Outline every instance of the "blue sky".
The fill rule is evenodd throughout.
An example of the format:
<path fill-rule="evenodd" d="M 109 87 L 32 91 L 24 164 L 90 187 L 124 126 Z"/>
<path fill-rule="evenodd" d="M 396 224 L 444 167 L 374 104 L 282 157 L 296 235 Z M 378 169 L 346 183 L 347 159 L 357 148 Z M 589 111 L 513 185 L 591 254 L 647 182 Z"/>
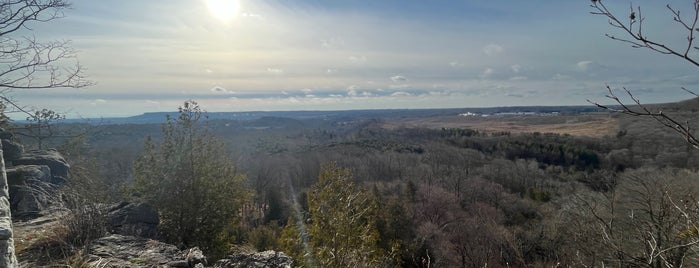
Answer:
<path fill-rule="evenodd" d="M 532 105 L 580 105 L 590 99 L 604 101 L 604 84 L 632 89 L 644 102 L 666 102 L 690 98 L 680 87 L 699 88 L 699 78 L 694 68 L 678 59 L 638 49 L 604 38 L 605 33 L 616 33 L 602 17 L 590 15 L 589 1 L 386 0 L 382 1 L 336 0 L 217 0 L 236 10 L 221 15 L 222 6 L 211 6 L 216 0 L 114 1 L 74 0 L 62 19 L 32 26 L 32 32 L 22 32 L 44 40 L 68 39 L 79 52 L 79 58 L 94 86 L 78 89 L 57 89 L 13 92 L 14 99 L 25 105 L 50 108 L 74 117 L 124 116 L 156 111 L 172 111 L 186 99 L 195 99 L 208 111 L 283 110 L 318 110 L 396 108 L 439 108 Z M 685 37 L 661 1 L 633 1 L 644 8 L 647 34 L 680 45 Z M 607 5 L 621 13 L 628 13 L 628 2 L 616 1 Z"/>

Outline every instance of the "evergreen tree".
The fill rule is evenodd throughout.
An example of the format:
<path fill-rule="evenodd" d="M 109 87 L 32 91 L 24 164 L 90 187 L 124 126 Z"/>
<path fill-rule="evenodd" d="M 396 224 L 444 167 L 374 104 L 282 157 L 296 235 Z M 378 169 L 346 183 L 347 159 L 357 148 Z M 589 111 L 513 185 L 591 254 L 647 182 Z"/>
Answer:
<path fill-rule="evenodd" d="M 222 142 L 210 135 L 200 121 L 205 115 L 195 101 L 185 101 L 183 108 L 179 107 L 179 115 L 177 119 L 168 118 L 162 129 L 163 141 L 157 142 L 148 137 L 143 154 L 135 163 L 135 171 L 134 194 L 148 201 L 158 209 L 161 221 L 160 228 L 165 240 L 181 247 L 200 247 L 212 256 L 220 256 L 227 251 L 224 231 L 234 220 L 242 203 L 249 199 L 251 194 L 246 185 L 246 178 L 236 170 L 232 160 L 226 156 Z"/>
<path fill-rule="evenodd" d="M 312 266 L 325 267 L 388 267 L 395 266 L 393 259 L 387 256 L 380 247 L 380 236 L 377 228 L 378 204 L 371 194 L 364 188 L 354 184 L 351 180 L 351 173 L 349 169 L 338 167 L 335 163 L 325 165 L 321 168 L 319 179 L 310 189 L 307 196 L 308 208 L 306 219 L 297 215 L 292 215 L 282 233 L 279 243 L 284 251 L 292 256 L 300 267 Z M 307 240 L 305 235 L 307 229 Z"/>

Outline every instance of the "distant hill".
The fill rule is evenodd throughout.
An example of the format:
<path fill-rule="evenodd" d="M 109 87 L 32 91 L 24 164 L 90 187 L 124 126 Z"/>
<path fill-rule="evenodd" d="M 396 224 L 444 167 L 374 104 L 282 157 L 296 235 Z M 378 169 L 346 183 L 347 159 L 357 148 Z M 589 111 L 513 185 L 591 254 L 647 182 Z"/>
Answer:
<path fill-rule="evenodd" d="M 449 115 L 455 115 L 469 113 L 485 115 L 515 113 L 550 113 L 571 114 L 594 113 L 604 111 L 594 106 L 514 106 L 512 107 L 469 108 L 431 109 L 387 109 L 365 110 L 319 111 L 262 111 L 240 112 L 211 112 L 207 113 L 209 120 L 227 120 L 246 121 L 255 120 L 263 118 L 285 118 L 301 120 L 306 119 L 321 119 L 325 118 L 337 120 L 343 118 L 382 118 L 386 119 L 406 117 L 425 117 Z M 151 124 L 164 123 L 168 115 L 172 117 L 177 116 L 177 112 L 151 112 L 136 116 L 115 118 L 66 119 L 64 122 L 69 123 L 84 123 L 86 122 L 96 124 Z"/>

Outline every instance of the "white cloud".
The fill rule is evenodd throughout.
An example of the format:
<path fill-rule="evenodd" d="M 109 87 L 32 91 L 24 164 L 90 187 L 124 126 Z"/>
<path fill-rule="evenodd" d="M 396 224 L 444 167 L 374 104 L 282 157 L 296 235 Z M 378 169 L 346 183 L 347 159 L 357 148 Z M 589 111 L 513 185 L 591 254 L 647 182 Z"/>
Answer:
<path fill-rule="evenodd" d="M 365 63 L 367 60 L 368 59 L 364 56 L 351 56 L 347 58 L 351 61 L 351 62 L 359 64 L 361 63 Z"/>
<path fill-rule="evenodd" d="M 411 96 L 413 95 L 407 92 L 402 91 L 398 91 L 393 93 L 389 96 L 397 97 L 398 96 Z"/>
<path fill-rule="evenodd" d="M 224 94 L 235 94 L 235 92 L 227 89 L 220 86 L 215 86 L 209 90 L 212 92 Z"/>
<path fill-rule="evenodd" d="M 578 69 L 583 72 L 587 71 L 591 68 L 594 63 L 593 61 L 585 60 L 586 61 L 581 61 L 576 64 Z"/>
<path fill-rule="evenodd" d="M 492 76 L 494 73 L 495 72 L 494 69 L 490 68 L 486 68 L 486 69 L 482 71 L 479 75 L 480 78 L 482 79 L 486 79 Z"/>
<path fill-rule="evenodd" d="M 400 75 L 396 75 L 389 78 L 394 82 L 398 82 L 407 81 L 407 80 L 408 79 L 403 76 Z"/>
<path fill-rule="evenodd" d="M 515 64 L 510 66 L 511 70 L 515 73 L 519 73 L 522 69 L 521 65 L 517 64 Z"/>
<path fill-rule="evenodd" d="M 261 14 L 251 13 L 242 13 L 242 16 L 246 18 L 250 18 L 255 19 L 262 20 L 266 19 Z"/>
<path fill-rule="evenodd" d="M 494 44 L 490 44 L 483 47 L 483 51 L 486 55 L 490 56 L 494 56 L 500 54 L 504 52 L 504 48 L 500 45 Z"/>
<path fill-rule="evenodd" d="M 461 63 L 456 61 L 453 61 L 448 64 L 452 67 L 461 67 L 465 65 Z"/>
<path fill-rule="evenodd" d="M 92 106 L 97 106 L 97 105 L 106 103 L 107 101 L 103 99 L 96 99 L 89 104 Z"/>
<path fill-rule="evenodd" d="M 358 95 L 356 89 L 352 88 L 348 88 L 347 93 L 348 96 L 353 97 L 357 96 Z"/>
<path fill-rule="evenodd" d="M 338 70 L 336 69 L 327 69 L 326 72 L 328 74 L 333 74 L 338 72 Z"/>
<path fill-rule="evenodd" d="M 515 76 L 513 77 L 512 77 L 508 80 L 515 81 L 521 81 L 528 80 L 528 77 L 524 76 Z"/>
<path fill-rule="evenodd" d="M 304 92 L 302 93 L 309 94 L 313 92 L 313 90 L 309 88 L 305 88 L 300 91 Z"/>
<path fill-rule="evenodd" d="M 267 68 L 267 71 L 270 73 L 280 75 L 278 74 L 283 74 L 284 72 L 284 70 L 283 69 L 275 68 Z"/>
<path fill-rule="evenodd" d="M 159 101 L 147 100 L 146 99 L 145 103 L 151 105 L 160 105 L 160 102 Z"/>
<path fill-rule="evenodd" d="M 351 85 L 347 87 L 347 90 L 357 90 L 359 87 L 356 85 Z"/>
<path fill-rule="evenodd" d="M 552 80 L 559 80 L 557 81 L 564 80 L 570 80 L 572 77 L 568 75 L 565 75 L 557 73 L 558 74 L 555 74 L 552 78 Z"/>
<path fill-rule="evenodd" d="M 389 85 L 389 88 L 392 89 L 403 89 L 408 88 L 411 86 L 407 84 L 398 84 L 396 85 Z"/>

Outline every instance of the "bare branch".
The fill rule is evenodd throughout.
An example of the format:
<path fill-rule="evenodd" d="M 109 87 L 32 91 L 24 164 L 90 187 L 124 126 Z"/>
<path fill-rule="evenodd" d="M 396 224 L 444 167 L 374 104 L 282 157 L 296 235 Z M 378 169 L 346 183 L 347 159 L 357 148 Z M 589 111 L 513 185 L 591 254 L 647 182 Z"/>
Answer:
<path fill-rule="evenodd" d="M 606 97 L 614 101 L 620 108 L 616 108 L 588 100 L 588 102 L 598 107 L 612 112 L 621 113 L 634 116 L 651 117 L 662 125 L 672 129 L 679 134 L 691 145 L 695 148 L 699 150 L 699 141 L 692 132 L 688 122 L 681 123 L 676 119 L 664 113 L 660 110 L 656 111 L 652 111 L 646 106 L 641 103 L 639 99 L 634 96 L 630 90 L 623 88 L 624 91 L 635 104 L 635 108 L 633 108 L 624 103 L 613 91 L 608 84 L 606 87 L 609 93 Z"/>
<path fill-rule="evenodd" d="M 683 27 L 687 32 L 687 43 L 686 48 L 676 49 L 660 41 L 648 39 L 643 30 L 643 23 L 645 19 L 639 6 L 635 8 L 631 4 L 628 24 L 624 23 L 611 11 L 607 7 L 602 1 L 592 1 L 591 7 L 594 9 L 590 14 L 603 16 L 607 17 L 611 26 L 621 30 L 630 38 L 620 38 L 610 34 L 604 34 L 610 39 L 630 44 L 634 48 L 645 48 L 663 54 L 670 55 L 674 55 L 681 58 L 699 68 L 699 59 L 691 56 L 689 52 L 692 48 L 697 49 L 694 45 L 696 25 L 699 20 L 699 0 L 695 0 L 693 4 L 694 10 L 693 14 L 689 20 L 687 20 L 680 16 L 680 11 L 673 8 L 669 5 L 666 6 L 673 15 L 673 20 Z M 634 30 L 634 25 L 638 25 L 637 30 Z"/>

